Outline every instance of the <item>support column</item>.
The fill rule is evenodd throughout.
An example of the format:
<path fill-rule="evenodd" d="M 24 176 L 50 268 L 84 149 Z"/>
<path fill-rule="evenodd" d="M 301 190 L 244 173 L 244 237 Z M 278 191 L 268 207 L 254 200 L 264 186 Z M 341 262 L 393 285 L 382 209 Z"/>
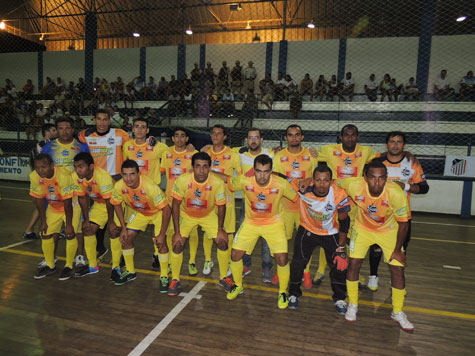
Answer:
<path fill-rule="evenodd" d="M 436 4 L 436 0 L 424 0 L 421 23 L 421 27 L 419 39 L 418 50 L 417 70 L 416 77 L 416 82 L 419 88 L 419 92 L 423 95 L 427 94 L 428 90 L 429 69 L 430 65 L 431 47 L 432 36 Z"/>
<path fill-rule="evenodd" d="M 97 19 L 96 14 L 92 13 L 87 13 L 85 17 L 85 73 L 84 77 L 87 91 L 91 92 L 93 87 L 94 67 L 94 51 L 97 45 Z"/>
<path fill-rule="evenodd" d="M 186 46 L 183 44 L 179 44 L 178 47 L 177 56 L 178 54 L 177 63 L 177 77 L 179 81 L 182 81 L 185 75 L 186 71 Z"/>
<path fill-rule="evenodd" d="M 286 73 L 287 62 L 288 46 L 288 42 L 285 40 L 279 42 L 279 60 L 278 71 L 281 72 L 285 77 Z"/>

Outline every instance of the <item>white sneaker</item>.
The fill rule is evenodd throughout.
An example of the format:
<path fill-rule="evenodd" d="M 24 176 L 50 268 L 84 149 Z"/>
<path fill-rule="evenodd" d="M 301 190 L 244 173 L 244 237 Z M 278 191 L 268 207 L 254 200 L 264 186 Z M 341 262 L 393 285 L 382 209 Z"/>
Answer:
<path fill-rule="evenodd" d="M 367 286 L 370 290 L 375 291 L 377 291 L 378 287 L 379 277 L 374 275 L 370 275 L 368 279 L 368 283 Z"/>
<path fill-rule="evenodd" d="M 358 311 L 358 306 L 350 303 L 348 306 L 347 310 L 345 314 L 345 318 L 347 321 L 354 322 L 356 321 L 356 315 Z"/>
<path fill-rule="evenodd" d="M 46 267 L 47 266 L 46 261 L 44 258 L 43 260 L 42 260 L 37 264 L 37 268 L 41 269 L 42 268 Z M 56 264 L 57 260 L 56 256 L 54 259 L 54 263 Z"/>
<path fill-rule="evenodd" d="M 77 255 L 75 259 L 75 266 L 77 267 L 81 267 L 86 265 L 86 261 L 83 255 Z"/>
<path fill-rule="evenodd" d="M 414 325 L 410 322 L 408 321 L 407 316 L 404 312 L 400 311 L 402 312 L 396 313 L 398 314 L 391 313 L 391 318 L 396 322 L 398 322 L 402 329 L 406 331 L 410 331 L 410 332 L 414 330 Z"/>
<path fill-rule="evenodd" d="M 214 265 L 213 261 L 211 260 L 209 261 L 205 261 L 203 271 L 202 273 L 205 275 L 209 275 L 210 274 L 212 269 Z"/>
<path fill-rule="evenodd" d="M 343 315 L 345 315 L 347 311 L 347 303 L 343 300 L 338 300 L 334 303 L 338 314 Z"/>

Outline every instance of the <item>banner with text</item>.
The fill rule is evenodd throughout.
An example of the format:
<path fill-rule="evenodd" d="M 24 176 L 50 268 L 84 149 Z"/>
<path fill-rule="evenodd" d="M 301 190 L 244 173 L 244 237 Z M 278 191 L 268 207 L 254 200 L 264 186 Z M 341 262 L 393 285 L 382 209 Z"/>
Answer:
<path fill-rule="evenodd" d="M 8 157 L 0 157 L 0 179 L 16 180 L 25 181 L 29 181 L 29 176 L 31 169 L 29 163 L 29 158 L 13 156 Z"/>

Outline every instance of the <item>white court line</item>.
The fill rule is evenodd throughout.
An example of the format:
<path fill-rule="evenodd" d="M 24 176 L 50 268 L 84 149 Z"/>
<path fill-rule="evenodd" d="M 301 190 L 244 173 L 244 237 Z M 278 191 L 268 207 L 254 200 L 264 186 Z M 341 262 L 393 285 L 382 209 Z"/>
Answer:
<path fill-rule="evenodd" d="M 475 225 L 466 225 L 458 224 L 442 223 L 430 222 L 416 221 L 412 221 L 412 223 L 419 224 L 425 224 L 436 225 L 451 226 L 464 227 L 468 227 L 475 228 Z"/>
<path fill-rule="evenodd" d="M 11 248 L 17 246 L 25 244 L 30 242 L 34 240 L 26 240 L 24 241 L 23 241 L 16 243 L 6 246 L 0 248 L 0 251 Z"/>
<path fill-rule="evenodd" d="M 14 189 L 23 190 L 29 190 L 29 188 L 16 187 L 10 186 L 1 186 L 0 184 L 0 188 Z"/>
<path fill-rule="evenodd" d="M 162 320 L 127 356 L 140 356 L 155 340 L 189 303 L 192 299 L 196 297 L 200 290 L 205 286 L 207 282 L 199 281 L 194 287 Z"/>

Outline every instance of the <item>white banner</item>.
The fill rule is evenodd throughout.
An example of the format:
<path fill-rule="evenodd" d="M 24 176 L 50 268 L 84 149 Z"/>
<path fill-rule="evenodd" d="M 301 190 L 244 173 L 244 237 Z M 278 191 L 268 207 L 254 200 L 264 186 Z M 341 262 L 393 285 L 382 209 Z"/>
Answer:
<path fill-rule="evenodd" d="M 18 180 L 25 181 L 29 181 L 29 176 L 31 169 L 29 163 L 29 158 L 13 156 L 8 157 L 0 157 L 0 179 Z"/>
<path fill-rule="evenodd" d="M 466 177 L 475 177 L 475 156 L 460 156 L 446 155 L 444 174 L 445 176 Z"/>

